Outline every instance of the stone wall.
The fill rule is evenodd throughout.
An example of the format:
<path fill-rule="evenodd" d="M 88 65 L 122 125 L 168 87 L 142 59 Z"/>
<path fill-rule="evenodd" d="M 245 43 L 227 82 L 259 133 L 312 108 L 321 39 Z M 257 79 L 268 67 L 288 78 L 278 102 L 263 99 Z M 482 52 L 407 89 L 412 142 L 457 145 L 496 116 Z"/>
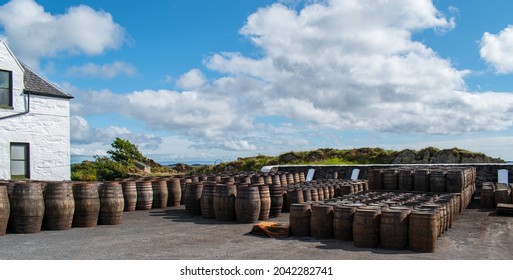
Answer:
<path fill-rule="evenodd" d="M 509 182 L 513 184 L 513 164 L 495 164 L 438 164 L 424 165 L 392 164 L 388 165 L 384 164 L 376 165 L 300 165 L 280 166 L 276 166 L 279 171 L 292 172 L 304 172 L 306 176 L 308 170 L 312 168 L 315 170 L 314 179 L 332 178 L 335 171 L 338 175 L 338 178 L 344 178 L 349 179 L 354 168 L 360 169 L 359 179 L 368 179 L 368 174 L 370 169 L 396 167 L 396 168 L 403 167 L 411 167 L 417 169 L 443 167 L 476 167 L 476 184 L 477 188 L 480 188 L 483 182 L 488 181 L 497 182 L 497 171 L 500 169 L 508 169 L 508 174 Z"/>

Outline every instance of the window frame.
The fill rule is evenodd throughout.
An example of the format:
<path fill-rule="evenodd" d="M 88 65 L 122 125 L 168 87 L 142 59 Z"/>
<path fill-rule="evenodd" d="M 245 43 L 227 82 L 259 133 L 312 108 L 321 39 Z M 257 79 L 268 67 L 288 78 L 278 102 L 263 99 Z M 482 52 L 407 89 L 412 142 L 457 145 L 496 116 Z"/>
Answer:
<path fill-rule="evenodd" d="M 30 145 L 29 143 L 19 142 L 11 142 L 9 147 L 10 157 L 10 169 L 11 179 L 30 179 L 31 175 L 30 168 Z M 12 147 L 14 146 L 22 146 L 25 148 L 25 152 L 24 159 L 22 160 L 17 159 L 13 159 L 12 152 Z M 25 173 L 22 177 L 22 175 L 13 175 L 13 169 L 12 171 L 13 162 L 24 162 Z"/>
<path fill-rule="evenodd" d="M 12 71 L 0 69 L 0 72 L 3 72 L 8 73 L 9 77 L 9 88 L 0 88 L 1 89 L 7 89 L 8 93 L 8 104 L 4 104 L 0 103 L 0 108 L 13 108 L 13 73 Z"/>

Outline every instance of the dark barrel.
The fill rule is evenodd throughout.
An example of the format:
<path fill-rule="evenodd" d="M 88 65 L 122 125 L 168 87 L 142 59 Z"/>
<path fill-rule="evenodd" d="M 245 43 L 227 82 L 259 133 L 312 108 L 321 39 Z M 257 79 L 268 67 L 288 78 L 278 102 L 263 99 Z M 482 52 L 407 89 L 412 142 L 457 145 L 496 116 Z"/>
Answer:
<path fill-rule="evenodd" d="M 213 202 L 213 206 L 216 220 L 221 221 L 232 221 L 236 220 L 235 205 L 235 198 L 237 194 L 236 187 L 233 182 L 228 182 L 225 184 L 217 184 L 214 190 Z"/>
<path fill-rule="evenodd" d="M 173 178 L 167 181 L 168 195 L 168 199 L 167 206 L 176 207 L 180 206 L 180 203 L 182 194 L 181 190 L 180 179 L 178 178 Z"/>
<path fill-rule="evenodd" d="M 50 182 L 46 184 L 44 195 L 45 211 L 43 221 L 43 228 L 47 230 L 64 230 L 71 229 L 75 210 L 75 203 L 73 193 L 72 183 L 68 182 Z"/>
<path fill-rule="evenodd" d="M 438 221 L 438 213 L 435 211 L 423 211 L 413 210 L 410 214 L 409 219 L 408 242 L 410 250 L 418 252 L 434 252 L 435 248 L 435 243 L 437 239 L 438 235 L 439 228 Z"/>
<path fill-rule="evenodd" d="M 95 227 L 97 224 L 99 215 L 100 207 L 100 202 L 97 184 L 97 182 L 80 182 L 73 184 L 73 192 L 75 204 L 75 210 L 73 220 L 73 227 Z"/>
<path fill-rule="evenodd" d="M 124 211 L 134 211 L 136 210 L 137 200 L 137 193 L 136 182 L 132 180 L 128 180 L 126 181 L 122 181 L 121 184 L 123 193 L 124 201 Z"/>
<path fill-rule="evenodd" d="M 272 217 L 276 217 L 280 216 L 283 206 L 283 197 L 282 193 L 281 186 L 276 184 L 272 184 L 274 185 L 269 186 L 270 197 L 271 203 L 269 216 Z"/>
<path fill-rule="evenodd" d="M 287 186 L 287 199 L 286 204 L 287 202 L 287 207 L 285 208 L 289 209 L 290 208 L 290 204 L 295 203 L 303 203 L 304 201 L 304 199 L 302 189 L 301 189 L 297 186 L 292 184 Z"/>
<path fill-rule="evenodd" d="M 393 209 L 384 209 L 381 211 L 380 226 L 380 239 L 381 247 L 386 249 L 399 250 L 405 250 L 408 245 L 408 220 L 411 210 L 407 208 L 402 209 L 398 207 Z"/>
<path fill-rule="evenodd" d="M 385 169 L 383 175 L 383 189 L 386 190 L 398 190 L 398 173 L 396 169 L 390 168 L 389 169 Z"/>
<path fill-rule="evenodd" d="M 108 181 L 102 183 L 99 188 L 100 208 L 98 224 L 105 225 L 117 225 L 122 223 L 122 219 L 124 207 L 124 202 L 123 193 L 121 185 L 118 182 Z"/>
<path fill-rule="evenodd" d="M 201 182 L 193 182 L 191 183 L 187 183 L 186 185 L 185 200 L 185 205 L 186 211 L 189 215 L 194 216 L 201 216 L 202 212 L 201 211 L 201 196 L 203 188 L 203 183 Z"/>
<path fill-rule="evenodd" d="M 271 201 L 269 187 L 268 185 L 262 184 L 263 185 L 258 185 L 258 187 L 260 198 L 261 208 L 260 206 L 259 220 L 268 220 L 270 216 Z"/>
<path fill-rule="evenodd" d="M 348 205 L 339 205 L 334 208 L 333 224 L 334 234 L 334 238 L 349 241 L 353 241 L 353 226 L 354 214 L 357 207 L 352 206 Z"/>
<path fill-rule="evenodd" d="M 446 184 L 446 171 L 444 170 L 436 170 L 436 169 L 430 171 L 430 190 L 431 192 L 442 193 L 447 191 Z"/>
<path fill-rule="evenodd" d="M 379 207 L 362 207 L 355 210 L 353 225 L 353 239 L 354 245 L 358 247 L 371 248 L 379 246 L 380 236 L 380 225 L 381 211 Z"/>
<path fill-rule="evenodd" d="M 446 179 L 446 186 L 447 192 L 452 193 L 461 193 L 465 186 L 465 181 L 466 183 L 465 176 L 466 171 L 465 169 L 457 168 L 452 168 L 454 169 L 447 170 Z"/>
<path fill-rule="evenodd" d="M 310 229 L 312 237 L 318 239 L 328 239 L 333 237 L 333 214 L 334 210 L 332 205 L 324 204 L 319 204 L 317 205 L 311 205 L 312 212 L 310 222 Z"/>
<path fill-rule="evenodd" d="M 401 191 L 413 191 L 414 189 L 414 183 L 413 170 L 409 169 L 401 169 L 400 171 L 399 169 L 398 184 L 398 189 Z"/>
<path fill-rule="evenodd" d="M 168 192 L 167 183 L 166 181 L 162 179 L 157 179 L 159 180 L 155 180 L 151 181 L 152 186 L 153 194 L 152 208 L 156 209 L 160 208 L 164 208 L 167 207 L 168 199 Z"/>
<path fill-rule="evenodd" d="M 496 207 L 495 196 L 495 185 L 491 182 L 484 182 L 482 185 L 481 191 L 480 200 L 481 207 L 487 209 L 487 208 L 491 209 Z"/>
<path fill-rule="evenodd" d="M 253 223 L 257 222 L 260 214 L 260 210 L 261 206 L 260 197 L 259 193 L 258 186 L 254 185 L 246 185 L 242 184 L 242 185 L 237 186 L 237 195 L 235 201 L 235 207 L 237 219 L 237 223 Z"/>
<path fill-rule="evenodd" d="M 368 182 L 369 186 L 368 186 L 370 190 L 379 190 L 383 189 L 383 170 L 381 169 L 372 169 L 370 170 L 369 171 L 369 180 Z"/>
<path fill-rule="evenodd" d="M 296 236 L 310 236 L 311 228 L 310 229 L 311 211 L 311 207 L 309 203 L 295 203 L 290 205 L 289 223 L 290 227 L 289 227 L 291 235 Z"/>
<path fill-rule="evenodd" d="M 141 180 L 140 181 L 136 181 L 136 189 L 137 195 L 136 210 L 150 210 L 152 206 L 153 200 L 153 192 L 152 185 L 151 181 L 147 181 Z"/>
<path fill-rule="evenodd" d="M 429 176 L 430 172 L 428 169 L 416 169 L 414 173 L 414 191 L 425 192 L 429 192 L 430 188 L 430 180 Z"/>
<path fill-rule="evenodd" d="M 204 182 L 203 185 L 201 199 L 200 197 L 201 211 L 202 217 L 206 218 L 210 218 L 214 219 L 215 217 L 214 204 L 214 193 L 216 185 L 216 181 L 210 181 L 208 182 Z"/>
<path fill-rule="evenodd" d="M 6 233 L 9 218 L 10 214 L 10 206 L 7 188 L 7 185 L 4 185 L 0 184 L 0 236 L 5 235 Z"/>
<path fill-rule="evenodd" d="M 25 182 L 23 183 L 15 183 L 10 198 L 10 204 L 11 208 L 10 212 L 9 225 L 10 229 L 15 233 L 37 233 L 41 231 L 45 207 L 44 206 L 43 187 L 41 183 Z"/>

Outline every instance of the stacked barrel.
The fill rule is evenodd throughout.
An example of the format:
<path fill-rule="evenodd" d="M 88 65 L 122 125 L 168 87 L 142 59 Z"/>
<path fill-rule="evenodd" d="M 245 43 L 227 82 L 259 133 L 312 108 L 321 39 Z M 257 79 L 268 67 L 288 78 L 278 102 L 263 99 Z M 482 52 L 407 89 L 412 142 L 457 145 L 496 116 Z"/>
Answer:
<path fill-rule="evenodd" d="M 481 188 L 480 199 L 480 203 L 482 208 L 489 209 L 495 209 L 499 203 L 504 204 L 511 204 L 513 200 L 512 199 L 513 191 L 512 193 L 513 188 L 513 184 L 509 184 L 494 182 L 484 182 Z"/>
<path fill-rule="evenodd" d="M 459 194 L 461 208 L 460 211 L 466 208 L 470 204 L 473 195 L 476 189 L 476 171 L 475 167 L 450 167 L 438 166 L 430 168 L 399 167 L 369 169 L 369 178 L 368 182 L 370 190 L 401 191 L 409 191 L 423 193 L 448 193 Z"/>
<path fill-rule="evenodd" d="M 291 235 L 300 237 L 309 236 L 318 239 L 326 239 L 333 238 L 353 242 L 355 246 L 367 248 L 381 247 L 385 249 L 398 250 L 408 249 L 419 252 L 434 252 L 436 240 L 452 227 L 452 223 L 456 214 L 459 213 L 459 195 L 450 193 L 440 194 L 429 193 L 379 192 L 370 192 L 346 195 L 323 201 L 315 201 L 291 204 L 289 220 Z"/>

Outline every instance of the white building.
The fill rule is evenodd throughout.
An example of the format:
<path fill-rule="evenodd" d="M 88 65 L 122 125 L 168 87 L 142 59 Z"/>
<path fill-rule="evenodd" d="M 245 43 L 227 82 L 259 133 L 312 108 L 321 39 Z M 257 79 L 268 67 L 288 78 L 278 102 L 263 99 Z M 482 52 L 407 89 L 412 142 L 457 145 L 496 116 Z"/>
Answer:
<path fill-rule="evenodd" d="M 59 89 L 54 85 L 35 73 L 16 58 L 5 43 L 0 40 L 0 179 L 16 179 L 25 178 L 35 180 L 70 180 L 70 101 L 73 97 Z"/>

